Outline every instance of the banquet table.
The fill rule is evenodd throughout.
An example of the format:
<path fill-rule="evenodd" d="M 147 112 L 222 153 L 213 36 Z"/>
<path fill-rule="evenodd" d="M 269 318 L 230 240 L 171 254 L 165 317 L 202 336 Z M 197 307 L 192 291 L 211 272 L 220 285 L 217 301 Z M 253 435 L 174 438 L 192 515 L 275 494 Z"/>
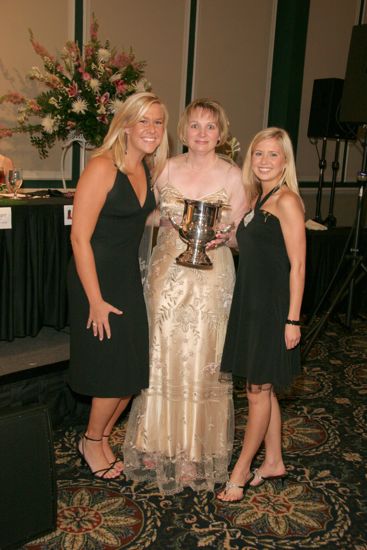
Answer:
<path fill-rule="evenodd" d="M 65 225 L 64 207 L 72 204 L 72 198 L 60 197 L 32 199 L 14 201 L 0 198 L 0 208 L 10 206 L 12 217 L 12 229 L 0 229 L 0 340 L 12 341 L 15 337 L 36 336 L 42 327 L 51 327 L 61 331 L 68 323 L 68 313 L 66 279 L 68 262 L 71 255 L 70 234 L 70 225 Z M 311 314 L 318 303 L 330 280 L 339 262 L 350 228 L 335 228 L 324 231 L 307 231 L 307 250 L 306 283 L 302 311 L 307 315 Z M 363 229 L 360 240 L 361 252 L 367 254 L 367 229 Z M 363 281 L 356 290 L 356 300 L 360 298 L 367 286 Z M 347 261 L 336 283 L 340 283 L 349 267 Z"/>
<path fill-rule="evenodd" d="M 72 198 L 59 196 L 47 198 L 32 198 L 16 200 L 0 198 L 0 212 L 5 212 L 4 208 L 11 208 L 11 229 L 0 229 L 0 340 L 12 341 L 15 337 L 36 336 L 43 326 L 48 326 L 59 330 L 66 326 L 68 322 L 66 279 L 68 261 L 71 255 L 70 234 L 70 225 L 65 225 L 64 216 L 64 206 L 72 204 Z"/>
<path fill-rule="evenodd" d="M 306 280 L 302 308 L 302 312 L 307 316 L 313 313 L 337 269 L 348 238 L 351 232 L 351 227 L 337 227 L 323 231 L 307 230 Z M 330 305 L 331 301 L 352 267 L 352 261 L 350 255 L 354 237 L 353 232 L 350 242 L 346 249 L 346 254 L 331 289 L 326 298 L 321 311 Z M 355 287 L 354 300 L 355 310 L 365 308 L 367 304 L 367 279 L 365 275 L 361 282 Z M 367 228 L 360 230 L 359 243 L 359 253 L 364 256 L 365 262 L 367 255 Z M 341 301 L 336 309 L 345 308 L 345 304 Z M 357 275 L 363 270 L 356 272 Z"/>

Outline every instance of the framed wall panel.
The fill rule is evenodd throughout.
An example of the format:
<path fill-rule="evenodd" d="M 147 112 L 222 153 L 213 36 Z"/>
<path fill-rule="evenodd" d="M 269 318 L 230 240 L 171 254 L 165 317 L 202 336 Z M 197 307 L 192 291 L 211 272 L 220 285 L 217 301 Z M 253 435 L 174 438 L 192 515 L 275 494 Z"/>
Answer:
<path fill-rule="evenodd" d="M 231 0 L 227 3 L 220 0 L 198 0 L 198 12 L 195 65 L 193 89 L 193 97 L 208 96 L 218 100 L 222 103 L 230 119 L 231 131 L 240 141 L 242 156 L 254 134 L 267 125 L 273 49 L 277 2 L 270 0 Z"/>
<path fill-rule="evenodd" d="M 67 40 L 72 40 L 74 36 L 74 1 L 52 2 L 48 0 L 15 0 L 2 0 L 1 5 L 0 62 L 0 96 L 10 91 L 16 91 L 33 98 L 43 88 L 37 83 L 31 81 L 25 77 L 33 65 L 42 69 L 42 59 L 36 55 L 30 43 L 28 29 L 32 29 L 35 39 L 54 55 L 61 50 Z M 11 138 L 2 139 L 0 143 L 1 152 L 13 158 L 14 162 L 23 168 L 25 178 L 39 181 L 57 179 L 61 178 L 60 167 L 61 148 L 59 144 L 55 145 L 47 159 L 40 159 L 36 148 L 31 145 L 28 135 L 17 135 Z M 16 110 L 11 105 L 3 104 L 0 108 L 0 123 L 4 125 L 12 125 L 15 121 Z M 67 169 L 70 174 L 70 161 Z"/>
<path fill-rule="evenodd" d="M 169 131 L 171 154 L 175 154 L 180 147 L 177 141 L 176 130 L 179 115 L 184 107 L 184 102 L 186 83 L 187 48 L 190 0 L 175 1 L 169 0 L 108 0 L 86 0 L 84 4 L 85 8 L 85 22 L 88 29 L 93 11 L 100 25 L 100 36 L 103 40 L 108 39 L 111 45 L 128 50 L 132 46 L 138 60 L 145 60 L 147 64 L 146 69 L 146 77 L 151 82 L 153 90 L 159 95 L 167 106 L 169 113 Z"/>

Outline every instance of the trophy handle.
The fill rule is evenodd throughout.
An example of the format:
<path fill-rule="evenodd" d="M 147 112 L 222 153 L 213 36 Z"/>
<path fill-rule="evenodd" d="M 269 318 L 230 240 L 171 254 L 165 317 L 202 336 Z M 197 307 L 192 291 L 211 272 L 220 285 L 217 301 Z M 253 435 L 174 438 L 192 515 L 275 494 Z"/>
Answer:
<path fill-rule="evenodd" d="M 181 240 L 187 244 L 191 243 L 190 242 L 185 236 L 183 233 L 182 229 L 182 225 L 178 224 L 170 215 L 168 217 L 173 226 L 179 233 Z"/>
<path fill-rule="evenodd" d="M 181 229 L 181 225 L 177 224 L 177 222 L 169 215 L 168 217 L 170 221 L 174 227 L 175 229 L 179 231 Z"/>

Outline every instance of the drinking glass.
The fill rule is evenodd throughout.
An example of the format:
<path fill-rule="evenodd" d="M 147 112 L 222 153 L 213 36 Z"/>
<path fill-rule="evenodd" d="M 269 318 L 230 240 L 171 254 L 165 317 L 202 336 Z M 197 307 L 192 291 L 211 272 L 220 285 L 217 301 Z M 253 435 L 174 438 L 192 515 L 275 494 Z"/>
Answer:
<path fill-rule="evenodd" d="M 13 193 L 13 199 L 18 199 L 17 193 L 23 182 L 23 179 L 22 170 L 18 169 L 12 169 L 14 170 L 9 170 L 7 180 L 8 178 L 8 184 L 10 188 Z"/>

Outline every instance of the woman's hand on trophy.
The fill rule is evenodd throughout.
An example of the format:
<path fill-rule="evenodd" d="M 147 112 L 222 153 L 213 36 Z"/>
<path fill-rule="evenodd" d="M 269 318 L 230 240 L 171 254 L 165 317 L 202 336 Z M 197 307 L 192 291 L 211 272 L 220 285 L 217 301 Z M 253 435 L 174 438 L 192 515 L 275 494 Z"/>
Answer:
<path fill-rule="evenodd" d="M 217 248 L 220 246 L 226 246 L 231 237 L 232 232 L 228 233 L 228 231 L 223 232 L 219 230 L 220 231 L 217 231 L 215 239 L 213 239 L 206 245 L 206 249 L 209 250 Z"/>
<path fill-rule="evenodd" d="M 235 233 L 236 235 L 236 228 L 233 223 L 228 225 L 221 224 L 217 230 L 215 239 L 209 242 L 206 248 L 210 250 L 210 249 L 217 248 L 220 246 L 227 246 L 236 248 L 237 244 Z"/>

